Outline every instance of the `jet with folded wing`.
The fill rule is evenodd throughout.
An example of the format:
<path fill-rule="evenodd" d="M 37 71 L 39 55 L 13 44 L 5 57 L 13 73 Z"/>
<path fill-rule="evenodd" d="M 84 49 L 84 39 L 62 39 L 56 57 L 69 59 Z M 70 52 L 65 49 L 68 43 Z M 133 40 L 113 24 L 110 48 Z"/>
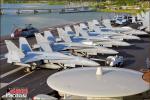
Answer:
<path fill-rule="evenodd" d="M 78 25 L 74 26 L 74 28 L 77 34 L 78 34 L 82 35 L 78 37 L 82 38 L 81 37 L 85 39 L 93 41 L 96 45 L 105 45 L 103 46 L 107 45 L 106 46 L 108 45 L 115 46 L 119 47 L 117 46 L 129 46 L 132 44 L 123 41 L 109 38 L 108 36 L 100 35 L 93 33 L 91 36 L 87 28 L 83 27 L 83 23 L 81 26 L 76 26 Z M 78 32 L 80 33 L 77 33 Z"/>
<path fill-rule="evenodd" d="M 42 67 L 43 67 L 43 63 L 45 66 L 44 66 L 45 68 L 56 69 L 70 67 L 75 67 L 75 65 L 92 66 L 98 66 L 99 64 L 95 62 L 85 58 L 69 55 L 65 55 L 61 53 L 57 52 L 40 51 L 32 51 L 32 50 L 29 44 L 25 38 L 21 37 L 19 39 L 20 49 L 12 42 L 9 40 L 5 40 L 5 41 L 8 51 L 7 55 L 6 53 L 7 63 L 11 63 L 15 65 L 18 65 L 26 67 L 26 71 L 30 71 L 35 69 L 37 66 Z M 50 51 L 51 51 L 51 48 L 49 47 L 45 47 L 46 45 L 46 43 L 43 43 L 43 50 L 48 49 Z"/>
<path fill-rule="evenodd" d="M 103 54 L 117 54 L 118 52 L 114 50 L 103 47 L 92 45 L 93 44 L 89 42 L 91 41 L 84 41 L 80 42 L 79 38 L 78 40 L 75 40 L 75 38 L 73 39 L 66 33 L 64 32 L 66 31 L 59 29 L 61 30 L 57 29 L 58 31 L 59 37 L 63 39 L 65 42 L 56 43 L 56 42 L 52 44 L 51 44 L 53 49 L 56 49 L 53 51 L 69 50 L 76 54 L 76 55 L 79 54 L 83 55 L 84 56 L 93 55 L 97 55 L 98 53 Z M 44 33 L 44 37 L 50 41 L 50 38 L 52 38 L 52 34 L 48 31 L 45 31 Z"/>
<path fill-rule="evenodd" d="M 145 32 L 140 30 L 137 30 L 127 26 L 123 27 L 112 27 L 110 21 L 110 19 L 106 19 L 104 20 L 103 21 L 104 26 L 105 24 L 105 28 L 109 29 L 115 32 L 119 32 L 123 34 L 132 35 L 140 35 L 138 36 L 142 35 L 146 35 L 149 34 Z"/>
<path fill-rule="evenodd" d="M 88 22 L 89 29 L 95 31 L 96 34 L 102 36 L 107 36 L 112 39 L 116 39 L 125 40 L 123 39 L 128 40 L 140 40 L 140 37 L 130 34 L 124 34 L 117 32 L 115 32 L 108 28 L 104 27 L 101 25 L 100 24 L 98 21 L 99 20 L 94 20 L 90 22 Z M 92 33 L 94 32 L 90 32 L 88 33 Z"/>

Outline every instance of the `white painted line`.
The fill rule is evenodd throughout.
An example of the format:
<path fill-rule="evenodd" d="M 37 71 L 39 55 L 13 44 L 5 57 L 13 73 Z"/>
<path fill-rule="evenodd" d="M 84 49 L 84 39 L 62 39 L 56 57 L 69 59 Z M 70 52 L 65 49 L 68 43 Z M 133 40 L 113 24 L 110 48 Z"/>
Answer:
<path fill-rule="evenodd" d="M 30 73 L 28 73 L 16 79 L 11 82 L 7 83 L 10 84 L 11 84 L 24 77 L 32 73 L 31 71 Z"/>
<path fill-rule="evenodd" d="M 0 83 L 0 88 L 2 88 L 8 85 L 8 83 Z"/>
<path fill-rule="evenodd" d="M 0 58 L 0 60 L 3 60 L 8 58 Z"/>
<path fill-rule="evenodd" d="M 2 78 L 9 75 L 14 73 L 24 68 L 24 66 L 21 66 L 15 69 L 5 73 L 1 75 L 0 74 L 0 78 Z"/>
<path fill-rule="evenodd" d="M 4 85 L 2 86 L 4 87 L 0 87 L 0 89 L 5 87 L 19 80 L 32 73 L 31 71 L 30 73 L 28 73 L 12 81 Z M 1 83 L 0 82 L 0 84 L 1 84 Z"/>

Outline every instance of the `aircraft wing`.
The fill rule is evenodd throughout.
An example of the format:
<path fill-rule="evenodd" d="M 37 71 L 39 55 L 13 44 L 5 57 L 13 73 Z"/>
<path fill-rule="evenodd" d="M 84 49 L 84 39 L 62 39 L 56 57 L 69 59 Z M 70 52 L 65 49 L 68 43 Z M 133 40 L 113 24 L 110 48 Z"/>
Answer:
<path fill-rule="evenodd" d="M 81 38 L 91 41 L 95 42 L 108 41 L 110 38 L 107 36 L 95 35 L 97 36 L 81 36 Z"/>
<path fill-rule="evenodd" d="M 103 58 L 90 58 L 91 60 L 96 61 L 106 61 L 106 57 L 105 59 Z"/>
<path fill-rule="evenodd" d="M 21 59 L 22 64 L 23 63 L 27 63 L 36 62 L 42 60 L 49 60 L 53 61 L 66 60 L 71 59 L 73 58 L 66 55 L 60 53 L 56 53 L 55 51 L 55 53 L 51 53 L 39 52 L 33 52 L 35 53 L 31 53 L 29 54 L 25 57 Z"/>
<path fill-rule="evenodd" d="M 84 49 L 95 48 L 93 46 L 89 45 L 87 45 L 79 43 L 55 43 L 55 45 L 63 45 L 65 47 L 61 50 L 75 49 Z"/>
<path fill-rule="evenodd" d="M 31 54 L 29 55 L 28 55 L 21 59 L 21 62 L 24 63 L 30 63 L 42 60 L 43 56 L 42 58 L 42 55 L 38 54 Z"/>
<path fill-rule="evenodd" d="M 65 55 L 61 53 L 55 52 L 51 53 L 45 52 L 33 52 L 29 54 L 28 55 L 28 56 L 21 60 L 25 62 L 22 63 L 27 63 L 34 62 L 42 60 L 48 60 L 53 63 L 60 63 L 72 65 L 72 64 L 79 65 L 87 65 L 96 66 L 100 65 L 95 62 L 88 59 L 82 58 L 83 57 L 71 56 Z"/>

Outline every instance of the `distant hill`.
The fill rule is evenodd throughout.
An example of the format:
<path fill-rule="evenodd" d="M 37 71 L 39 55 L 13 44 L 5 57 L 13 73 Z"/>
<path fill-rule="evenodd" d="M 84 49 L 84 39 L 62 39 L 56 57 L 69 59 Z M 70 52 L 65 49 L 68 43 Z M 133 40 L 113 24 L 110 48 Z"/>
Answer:
<path fill-rule="evenodd" d="M 99 2 L 104 1 L 102 2 L 107 1 L 116 2 L 120 4 L 131 4 L 136 3 L 140 1 L 149 1 L 150 3 L 150 0 L 1 0 L 1 3 L 29 3 L 27 2 L 31 3 L 29 2 L 33 3 L 31 2 L 35 3 L 39 2 L 37 3 L 44 2 L 83 2 L 87 1 L 94 2 Z"/>

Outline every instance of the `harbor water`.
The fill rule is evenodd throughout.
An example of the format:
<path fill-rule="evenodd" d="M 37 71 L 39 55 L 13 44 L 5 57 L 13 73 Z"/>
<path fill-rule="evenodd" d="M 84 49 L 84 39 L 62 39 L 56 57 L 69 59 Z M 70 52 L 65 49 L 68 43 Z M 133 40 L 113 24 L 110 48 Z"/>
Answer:
<path fill-rule="evenodd" d="M 86 21 L 94 19 L 107 18 L 114 18 L 112 17 L 116 15 L 116 13 L 111 13 L 97 12 L 93 12 L 75 13 L 65 13 L 67 14 L 51 13 L 46 12 L 35 14 L 31 13 L 27 13 L 18 15 L 16 14 L 16 10 L 5 10 L 4 13 L 5 13 L 4 15 L 0 15 L 1 17 L 1 31 L 0 29 L 1 36 L 9 35 L 14 30 L 12 29 L 16 26 L 20 27 L 24 27 L 26 23 L 27 24 L 31 24 L 35 27 L 40 28 L 49 27 L 57 25 L 73 23 L 73 22 Z M 50 8 L 55 9 L 62 8 L 65 6 L 60 5 L 50 6 L 46 4 L 3 4 L 2 7 L 5 8 Z"/>

